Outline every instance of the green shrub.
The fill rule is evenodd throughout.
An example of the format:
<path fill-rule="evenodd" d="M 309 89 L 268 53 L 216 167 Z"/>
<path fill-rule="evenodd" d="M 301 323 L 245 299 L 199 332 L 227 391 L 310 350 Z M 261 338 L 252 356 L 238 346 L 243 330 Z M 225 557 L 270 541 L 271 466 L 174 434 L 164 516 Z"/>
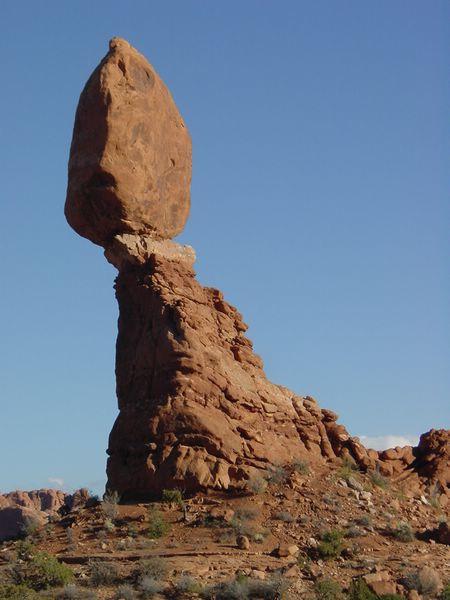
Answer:
<path fill-rule="evenodd" d="M 134 576 L 138 579 L 145 577 L 149 577 L 156 580 L 163 579 L 167 575 L 168 569 L 167 564 L 165 560 L 158 556 L 155 556 L 139 562 L 137 570 Z"/>
<path fill-rule="evenodd" d="M 118 517 L 119 511 L 118 505 L 119 503 L 120 497 L 118 493 L 114 491 L 110 491 L 105 494 L 103 501 L 101 503 L 101 508 L 105 516 L 109 519 L 113 521 Z"/>
<path fill-rule="evenodd" d="M 354 525 L 350 525 L 346 531 L 345 532 L 345 537 L 348 538 L 354 538 L 359 537 L 363 535 L 363 530 L 361 530 L 359 526 Z"/>
<path fill-rule="evenodd" d="M 263 477 L 257 476 L 251 476 L 245 483 L 245 490 L 253 494 L 263 494 L 267 487 L 267 481 Z"/>
<path fill-rule="evenodd" d="M 410 524 L 406 522 L 399 522 L 396 527 L 391 530 L 393 536 L 400 541 L 405 542 L 409 542 L 414 540 L 415 538 L 414 532 Z"/>
<path fill-rule="evenodd" d="M 109 585 L 115 583 L 118 579 L 118 572 L 116 567 L 113 563 L 106 561 L 97 560 L 89 561 L 90 573 L 90 584 L 96 587 L 103 585 Z"/>
<path fill-rule="evenodd" d="M 155 539 L 160 538 L 166 535 L 170 530 L 170 524 L 166 522 L 162 513 L 156 509 L 152 505 L 148 511 L 148 519 L 149 523 L 148 525 L 147 534 L 151 539 Z"/>
<path fill-rule="evenodd" d="M 128 585 L 129 584 L 125 584 L 119 586 L 114 596 L 114 600 L 134 600 L 137 598 L 136 593 L 132 586 Z"/>
<path fill-rule="evenodd" d="M 21 563 L 16 563 L 13 567 L 11 572 L 14 583 L 20 585 L 24 585 L 37 591 L 53 587 L 62 586 L 71 582 L 74 576 L 71 569 L 57 560 L 57 558 L 45 552 L 35 552 L 28 561 Z"/>
<path fill-rule="evenodd" d="M 368 515 L 363 515 L 355 520 L 355 523 L 361 526 L 366 527 L 371 527 L 372 525 L 372 518 Z"/>
<path fill-rule="evenodd" d="M 280 465 L 273 465 L 269 468 L 268 475 L 268 479 L 270 483 L 275 484 L 281 484 L 286 482 L 289 477 L 289 473 L 288 469 Z"/>
<path fill-rule="evenodd" d="M 289 512 L 285 511 L 278 511 L 280 512 L 276 512 L 273 516 L 274 519 L 282 521 L 288 523 L 294 522 L 294 518 Z"/>
<path fill-rule="evenodd" d="M 153 597 L 153 596 L 162 592 L 164 588 L 163 584 L 150 577 L 145 576 L 141 580 L 139 586 L 143 599 L 149 599 Z"/>
<path fill-rule="evenodd" d="M 374 486 L 381 487 L 379 488 L 386 489 L 389 485 L 389 480 L 381 474 L 378 468 L 376 470 L 368 471 L 367 473 L 372 484 Z"/>
<path fill-rule="evenodd" d="M 0 584 L 0 600 L 38 600 L 38 595 L 36 592 L 25 585 L 21 584 Z"/>
<path fill-rule="evenodd" d="M 202 585 L 198 582 L 191 576 L 182 576 L 175 584 L 175 596 L 181 595 L 200 594 L 203 589 Z"/>
<path fill-rule="evenodd" d="M 74 584 L 69 584 L 64 587 L 64 589 L 56 595 L 56 600 L 97 600 L 97 596 L 94 592 L 81 588 Z"/>
<path fill-rule="evenodd" d="M 341 555 L 344 548 L 343 539 L 343 533 L 338 530 L 331 530 L 324 532 L 321 536 L 321 540 L 317 547 L 317 550 L 320 556 L 325 559 L 331 559 L 336 558 Z"/>
<path fill-rule="evenodd" d="M 348 600 L 377 600 L 378 596 L 370 590 L 366 582 L 363 579 L 359 578 L 352 581 L 348 593 Z"/>
<path fill-rule="evenodd" d="M 108 518 L 106 519 L 105 519 L 103 527 L 106 532 L 111 533 L 115 531 L 115 526 L 112 520 Z"/>
<path fill-rule="evenodd" d="M 345 456 L 342 460 L 342 464 L 340 468 L 336 472 L 336 477 L 343 479 L 346 481 L 351 477 L 355 477 L 355 473 L 359 471 L 358 465 L 356 463 L 351 457 Z"/>
<path fill-rule="evenodd" d="M 441 585 L 441 580 L 439 575 L 435 570 L 425 567 L 418 570 L 410 572 L 403 578 L 402 582 L 405 587 L 410 590 L 416 590 L 425 597 L 435 597 Z"/>
<path fill-rule="evenodd" d="M 440 600 L 450 600 L 450 582 L 446 584 L 440 596 Z"/>
<path fill-rule="evenodd" d="M 301 460 L 297 460 L 292 463 L 292 466 L 293 470 L 303 475 L 305 475 L 309 473 L 309 465 L 307 461 Z"/>
<path fill-rule="evenodd" d="M 258 510 L 254 508 L 244 507 L 240 507 L 236 509 L 235 514 L 234 516 L 239 519 L 244 520 L 251 520 L 257 518 L 259 514 Z"/>
<path fill-rule="evenodd" d="M 201 592 L 201 597 L 210 600 L 245 600 L 249 599 L 276 600 L 282 598 L 284 593 L 287 589 L 288 585 L 286 581 L 279 577 L 264 581 L 253 580 L 245 576 L 238 576 L 234 581 L 222 582 L 206 588 Z"/>
<path fill-rule="evenodd" d="M 340 600 L 344 598 L 342 590 L 339 584 L 331 579 L 326 578 L 316 581 L 314 586 L 315 598 L 318 600 Z"/>
<path fill-rule="evenodd" d="M 164 489 L 162 492 L 162 501 L 168 503 L 173 503 L 183 507 L 183 503 L 184 505 L 182 493 L 179 489 Z"/>
<path fill-rule="evenodd" d="M 22 536 L 26 538 L 35 536 L 41 527 L 41 523 L 38 519 L 31 517 L 26 517 L 22 526 L 21 532 Z"/>
<path fill-rule="evenodd" d="M 18 560 L 29 560 L 37 553 L 37 549 L 31 541 L 27 540 L 18 541 L 15 547 Z"/>

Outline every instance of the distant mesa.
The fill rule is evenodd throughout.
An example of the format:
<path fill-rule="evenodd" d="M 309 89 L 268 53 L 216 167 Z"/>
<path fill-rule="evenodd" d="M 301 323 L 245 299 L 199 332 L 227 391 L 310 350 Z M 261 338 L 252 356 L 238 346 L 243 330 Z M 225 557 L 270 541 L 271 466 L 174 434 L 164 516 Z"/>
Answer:
<path fill-rule="evenodd" d="M 65 213 L 67 220 L 76 232 L 97 244 L 107 246 L 115 234 L 130 233 L 148 234 L 157 239 L 170 239 L 182 231 L 189 214 L 192 155 L 190 135 L 168 90 L 149 62 L 125 40 L 114 37 L 110 42 L 109 51 L 89 78 L 81 94 L 77 110 L 70 153 L 68 186 Z"/>

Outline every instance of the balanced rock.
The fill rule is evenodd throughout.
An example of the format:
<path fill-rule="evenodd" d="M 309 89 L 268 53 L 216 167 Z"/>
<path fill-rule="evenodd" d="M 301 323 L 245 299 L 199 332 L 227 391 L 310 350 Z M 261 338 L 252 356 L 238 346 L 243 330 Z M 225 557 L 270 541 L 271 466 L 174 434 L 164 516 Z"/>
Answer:
<path fill-rule="evenodd" d="M 363 470 L 377 470 L 384 475 L 408 478 L 408 490 L 433 485 L 447 500 L 449 475 L 448 430 L 432 431 L 422 437 L 418 448 L 399 448 L 381 453 L 366 448 L 340 424 L 334 412 L 320 408 L 314 398 L 301 396 L 266 379 L 262 363 L 245 334 L 247 328 L 238 310 L 226 302 L 220 290 L 201 286 L 194 274 L 194 249 L 169 240 L 182 230 L 188 215 L 191 168 L 191 145 L 189 134 L 166 87 L 144 57 L 122 39 L 112 39 L 109 52 L 91 76 L 79 100 L 70 155 L 68 190 L 65 211 L 69 223 L 79 234 L 105 247 L 105 256 L 119 271 L 115 286 L 119 309 L 119 329 L 116 350 L 116 372 L 119 413 L 108 440 L 107 489 L 118 492 L 123 500 L 158 497 L 164 488 L 177 487 L 190 494 L 203 490 L 230 490 L 252 492 L 264 489 L 268 472 L 276 465 L 285 467 L 294 461 L 319 462 L 350 458 Z"/>
<path fill-rule="evenodd" d="M 97 244 L 107 246 L 115 234 L 134 232 L 149 234 L 156 238 L 171 238 L 181 232 L 187 219 L 190 207 L 191 147 L 190 135 L 167 88 L 147 60 L 125 40 L 114 37 L 110 42 L 110 50 L 91 75 L 80 97 L 76 115 L 69 161 L 69 175 L 65 213 L 67 220 L 76 232 Z"/>

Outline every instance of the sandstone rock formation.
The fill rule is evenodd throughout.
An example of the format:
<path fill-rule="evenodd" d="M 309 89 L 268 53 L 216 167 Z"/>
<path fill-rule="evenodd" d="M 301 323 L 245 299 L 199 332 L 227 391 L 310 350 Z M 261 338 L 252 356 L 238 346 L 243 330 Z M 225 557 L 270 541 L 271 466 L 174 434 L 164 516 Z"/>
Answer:
<path fill-rule="evenodd" d="M 200 286 L 193 270 L 195 255 L 192 248 L 167 240 L 183 228 L 189 207 L 190 137 L 165 87 L 145 59 L 124 40 L 113 39 L 107 56 L 94 72 L 80 98 L 71 151 L 66 217 L 77 232 L 105 247 L 105 256 L 119 271 L 115 288 L 120 310 L 116 360 L 117 393 L 120 411 L 109 438 L 108 488 L 118 492 L 124 500 L 158 496 L 164 488 L 181 487 L 187 494 L 209 489 L 222 490 L 254 489 L 271 468 L 298 460 L 332 461 L 349 456 L 362 470 L 376 470 L 385 475 L 411 478 L 411 485 L 422 486 L 424 481 L 448 489 L 449 476 L 448 453 L 449 431 L 432 431 L 422 437 L 418 448 L 397 448 L 381 453 L 365 448 L 358 439 L 350 436 L 332 411 L 321 409 L 312 397 L 298 397 L 293 391 L 267 381 L 260 357 L 255 354 L 245 332 L 247 327 L 238 311 L 225 301 L 219 290 Z"/>
<path fill-rule="evenodd" d="M 334 412 L 320 408 L 314 398 L 297 396 L 293 391 L 267 381 L 260 357 L 253 352 L 251 341 L 245 336 L 246 326 L 239 312 L 225 301 L 220 290 L 202 287 L 195 279 L 192 250 L 169 241 L 147 247 L 147 255 L 141 250 L 145 242 L 137 237 L 132 245 L 119 238 L 105 254 L 120 270 L 115 287 L 120 311 L 116 363 L 117 391 L 120 413 L 109 438 L 108 486 L 127 498 L 141 498 L 159 494 L 165 487 L 179 487 L 189 493 L 208 488 L 241 490 L 252 485 L 252 479 L 264 476 L 271 465 L 283 465 L 298 460 L 333 460 L 339 457 L 350 457 L 364 470 L 379 470 L 383 475 L 413 477 L 415 487 L 420 485 L 419 475 L 439 484 L 443 493 L 449 484 L 448 447 L 449 433 L 443 430 L 423 435 L 418 448 L 405 447 L 382 452 L 367 449 L 339 423 Z"/>
<path fill-rule="evenodd" d="M 28 492 L 24 491 L 15 491 L 0 495 L 0 541 L 20 537 L 28 523 L 40 526 L 46 523 L 50 517 L 62 511 L 70 511 L 86 505 L 90 498 L 89 491 L 84 488 L 76 491 L 72 494 L 68 494 L 60 490 L 50 489 L 41 489 Z"/>
<path fill-rule="evenodd" d="M 150 233 L 155 237 L 171 238 L 182 230 L 188 216 L 190 204 L 191 154 L 190 136 L 168 90 L 148 61 L 123 39 L 115 38 L 110 41 L 110 50 L 90 77 L 81 95 L 76 116 L 69 162 L 69 178 L 65 211 L 68 222 L 79 234 L 100 245 L 106 245 L 115 234 L 131 232 Z"/>

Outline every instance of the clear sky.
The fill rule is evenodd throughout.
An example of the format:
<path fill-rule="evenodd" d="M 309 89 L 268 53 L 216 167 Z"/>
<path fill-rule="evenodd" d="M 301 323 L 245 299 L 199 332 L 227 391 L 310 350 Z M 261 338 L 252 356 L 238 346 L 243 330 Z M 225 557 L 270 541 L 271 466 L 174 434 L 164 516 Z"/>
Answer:
<path fill-rule="evenodd" d="M 447 121 L 450 4 L 439 0 L 343 0 L 244 0 L 116 1 L 3 1 L 0 43 L 2 90 L 0 97 L 1 222 L 0 367 L 0 490 L 58 485 L 102 488 L 107 437 L 116 415 L 114 366 L 117 308 L 113 292 L 114 268 L 105 261 L 100 248 L 77 236 L 66 223 L 63 215 L 68 155 L 76 104 L 85 80 L 107 50 L 109 37 L 122 36 L 146 55 L 167 84 L 192 134 L 194 150 L 191 217 L 179 240 L 196 248 L 199 281 L 220 288 L 245 316 L 256 351 L 263 357 L 268 377 L 336 411 L 351 434 L 372 437 L 392 435 L 413 438 L 430 427 L 449 427 L 450 353 L 448 207 L 445 161 L 449 153 Z"/>

